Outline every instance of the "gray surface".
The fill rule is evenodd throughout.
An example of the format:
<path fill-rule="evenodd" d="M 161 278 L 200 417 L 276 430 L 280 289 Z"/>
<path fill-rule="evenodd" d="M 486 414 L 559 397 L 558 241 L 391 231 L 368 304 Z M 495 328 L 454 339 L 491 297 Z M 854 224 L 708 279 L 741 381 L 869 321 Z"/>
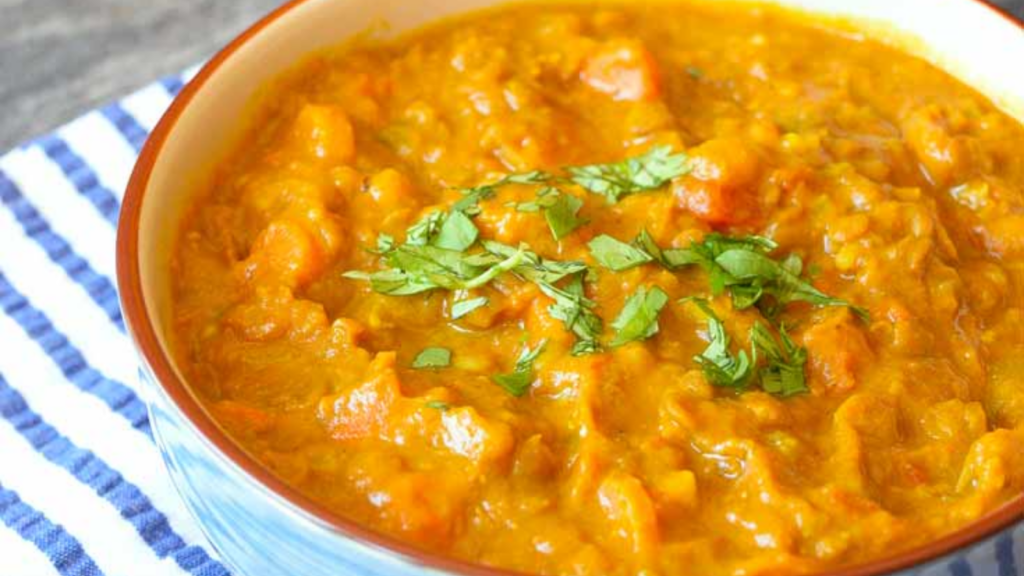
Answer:
<path fill-rule="evenodd" d="M 278 5 L 283 0 L 0 0 L 0 152 L 61 124 L 85 111 L 165 75 L 176 72 L 207 57 L 261 15 Z M 1024 0 L 999 0 L 1018 16 L 1024 18 Z"/>
<path fill-rule="evenodd" d="M 63 123 L 88 110 L 163 76 L 176 72 L 207 57 L 262 15 L 280 4 L 282 0 L 0 0 L 0 152 Z"/>

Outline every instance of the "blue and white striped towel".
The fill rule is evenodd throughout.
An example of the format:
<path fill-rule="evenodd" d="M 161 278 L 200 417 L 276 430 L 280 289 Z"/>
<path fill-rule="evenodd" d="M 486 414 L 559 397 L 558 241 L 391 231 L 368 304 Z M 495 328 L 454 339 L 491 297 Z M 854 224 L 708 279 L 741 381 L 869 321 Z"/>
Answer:
<path fill-rule="evenodd" d="M 216 559 L 167 478 L 149 426 L 146 410 L 139 397 L 136 357 L 125 331 L 116 293 L 114 248 L 120 199 L 143 141 L 192 72 L 155 84 L 0 157 L 0 576 L 223 576 L 229 573 Z"/>

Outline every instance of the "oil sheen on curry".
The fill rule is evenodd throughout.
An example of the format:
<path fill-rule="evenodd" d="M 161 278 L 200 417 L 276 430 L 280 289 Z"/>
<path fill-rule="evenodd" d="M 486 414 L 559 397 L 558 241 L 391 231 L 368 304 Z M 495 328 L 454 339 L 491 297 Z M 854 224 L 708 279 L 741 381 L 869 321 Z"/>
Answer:
<path fill-rule="evenodd" d="M 265 90 L 254 105 L 246 138 L 218 166 L 184 224 L 174 261 L 176 351 L 188 378 L 214 419 L 273 473 L 331 511 L 433 553 L 528 573 L 559 575 L 789 575 L 863 562 L 935 540 L 966 525 L 1024 491 L 1024 128 L 979 95 L 929 64 L 852 32 L 849 27 L 764 8 L 661 2 L 657 5 L 519 6 L 453 20 L 394 40 L 343 47 L 309 58 Z"/>

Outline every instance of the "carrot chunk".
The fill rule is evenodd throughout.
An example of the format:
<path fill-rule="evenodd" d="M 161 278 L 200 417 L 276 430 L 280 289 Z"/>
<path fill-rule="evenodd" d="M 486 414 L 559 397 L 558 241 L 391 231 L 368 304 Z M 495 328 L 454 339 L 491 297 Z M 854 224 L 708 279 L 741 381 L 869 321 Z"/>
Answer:
<path fill-rule="evenodd" d="M 354 389 L 335 396 L 328 396 L 321 399 L 319 407 L 320 418 L 326 425 L 333 438 L 340 440 L 350 440 L 378 436 L 386 428 L 393 407 L 401 398 L 400 384 L 395 369 L 395 354 L 391 352 L 378 354 L 370 367 L 370 378 L 362 385 Z"/>
<path fill-rule="evenodd" d="M 340 109 L 329 106 L 307 105 L 300 112 L 292 128 L 293 141 L 309 156 L 335 164 L 347 164 L 355 157 L 355 145 L 354 130 L 348 116 Z"/>
<path fill-rule="evenodd" d="M 639 480 L 631 475 L 620 473 L 613 473 L 603 480 L 598 491 L 599 502 L 610 520 L 618 526 L 617 533 L 628 540 L 633 553 L 643 559 L 649 558 L 653 553 L 659 541 L 659 531 L 655 507 L 649 495 Z"/>
<path fill-rule="evenodd" d="M 709 224 L 727 225 L 739 223 L 752 217 L 756 210 L 754 199 L 760 173 L 760 159 L 751 146 L 737 139 L 729 138 L 711 139 L 690 151 L 691 174 L 675 181 L 673 189 L 678 205 Z"/>
<path fill-rule="evenodd" d="M 618 39 L 604 43 L 584 61 L 580 76 L 583 82 L 596 91 L 612 96 L 615 101 L 649 101 L 658 98 L 661 93 L 661 81 L 659 69 L 652 55 L 638 40 Z"/>
<path fill-rule="evenodd" d="M 261 283 L 275 284 L 279 283 L 289 287 L 297 287 L 310 281 L 323 270 L 325 259 L 319 244 L 314 237 L 298 224 L 287 220 L 277 220 L 270 223 L 257 238 L 250 254 L 244 263 L 244 272 L 247 279 Z"/>
<path fill-rule="evenodd" d="M 850 313 L 844 310 L 809 328 L 802 338 L 809 353 L 811 382 L 823 384 L 827 389 L 838 391 L 850 391 L 857 386 L 857 374 L 860 367 L 870 362 L 872 354 L 865 336 Z"/>

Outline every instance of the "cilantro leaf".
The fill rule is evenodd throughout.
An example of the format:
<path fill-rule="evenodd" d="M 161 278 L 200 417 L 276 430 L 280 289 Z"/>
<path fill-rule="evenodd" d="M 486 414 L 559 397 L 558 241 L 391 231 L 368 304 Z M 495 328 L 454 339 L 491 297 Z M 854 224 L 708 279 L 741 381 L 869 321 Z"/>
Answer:
<path fill-rule="evenodd" d="M 376 243 L 376 248 L 370 251 L 377 254 L 385 254 L 391 251 L 395 246 L 395 240 L 391 235 L 384 233 L 379 233 Z"/>
<path fill-rule="evenodd" d="M 415 223 L 406 231 L 406 239 L 405 244 L 413 246 L 424 246 L 430 243 L 438 233 L 440 229 L 447 217 L 445 212 L 440 210 L 432 212 Z"/>
<path fill-rule="evenodd" d="M 469 218 L 462 211 L 453 211 L 447 216 L 433 240 L 433 245 L 441 248 L 458 252 L 463 252 L 475 243 L 479 235 L 478 229 Z"/>
<path fill-rule="evenodd" d="M 546 341 L 541 341 L 534 350 L 527 347 L 523 350 L 516 362 L 512 373 L 502 374 L 492 376 L 492 380 L 503 388 L 514 397 L 522 397 L 528 391 L 534 380 L 534 362 L 543 351 L 546 346 Z"/>
<path fill-rule="evenodd" d="M 719 254 L 713 262 L 729 275 L 723 283 L 733 292 L 734 303 L 739 310 L 757 304 L 769 318 L 775 317 L 783 306 L 792 302 L 803 301 L 818 306 L 846 306 L 863 319 L 867 319 L 867 311 L 844 300 L 826 295 L 798 276 L 803 264 L 799 259 L 788 258 L 780 263 L 761 253 L 740 249 L 731 249 Z M 768 303 L 761 301 L 764 295 L 771 296 L 774 302 Z"/>
<path fill-rule="evenodd" d="M 819 306 L 846 306 L 863 319 L 869 318 L 867 311 L 844 300 L 828 296 L 800 277 L 803 271 L 803 261 L 797 254 L 789 254 L 779 262 L 769 255 L 778 247 L 774 241 L 760 236 L 730 237 L 715 233 L 709 234 L 700 242 L 693 242 L 689 248 L 661 250 L 644 230 L 633 243 L 670 271 L 689 265 L 700 265 L 709 275 L 712 295 L 718 295 L 729 289 L 735 309 L 745 309 L 756 305 L 769 319 L 775 318 L 785 305 L 797 301 L 803 301 Z"/>
<path fill-rule="evenodd" d="M 460 189 L 463 196 L 452 205 L 452 210 L 456 212 L 460 212 L 469 216 L 474 216 L 480 213 L 479 203 L 484 200 L 489 199 L 495 196 L 496 190 L 494 185 L 483 185 L 475 187 Z"/>
<path fill-rule="evenodd" d="M 496 185 L 517 184 L 521 184 L 525 185 L 534 184 L 540 184 L 550 181 L 552 175 L 540 170 L 535 170 L 529 172 L 514 174 L 505 177 Z"/>
<path fill-rule="evenodd" d="M 784 326 L 779 329 L 783 347 L 780 348 L 767 327 L 758 321 L 751 329 L 750 340 L 756 363 L 759 356 L 766 357 L 766 365 L 758 371 L 762 389 L 771 394 L 786 398 L 809 391 L 805 378 L 804 369 L 807 359 L 807 352 L 805 348 L 797 346 L 788 335 Z"/>
<path fill-rule="evenodd" d="M 450 410 L 450 405 L 444 401 L 436 400 L 425 402 L 425 407 L 433 409 L 443 412 Z"/>
<path fill-rule="evenodd" d="M 568 330 L 574 333 L 577 337 L 577 342 L 572 351 L 572 355 L 581 355 L 595 352 L 601 349 L 598 340 L 603 328 L 602 320 L 593 311 L 597 304 L 585 297 L 581 275 L 576 275 L 566 287 L 561 289 L 545 282 L 536 283 L 543 293 L 555 301 L 548 309 L 552 317 L 563 322 Z"/>
<path fill-rule="evenodd" d="M 451 352 L 447 349 L 439 347 L 428 347 L 421 351 L 414 360 L 411 366 L 415 369 L 425 369 L 429 368 L 433 369 L 449 367 L 451 360 Z"/>
<path fill-rule="evenodd" d="M 549 174 L 541 171 L 534 171 L 525 173 L 506 176 L 494 183 L 459 189 L 464 197 L 453 203 L 452 210 L 464 213 L 469 216 L 474 216 L 480 213 L 479 202 L 495 197 L 499 187 L 509 184 L 537 184 L 545 182 L 551 178 Z"/>
<path fill-rule="evenodd" d="M 652 261 L 653 257 L 640 248 L 627 244 L 607 235 L 600 235 L 589 242 L 588 246 L 593 257 L 603 266 L 614 271 L 623 271 Z"/>
<path fill-rule="evenodd" d="M 710 307 L 705 300 L 697 298 L 690 299 L 701 309 L 708 318 L 707 333 L 709 343 L 706 349 L 700 354 L 694 357 L 694 361 L 700 366 L 708 382 L 715 386 L 742 389 L 747 387 L 751 379 L 754 366 L 746 352 L 741 350 L 734 356 L 730 350 L 731 339 L 727 333 L 724 325 Z"/>
<path fill-rule="evenodd" d="M 512 271 L 526 260 L 526 250 L 524 245 L 502 260 L 490 254 L 478 254 L 470 255 L 431 246 L 418 246 L 402 245 L 386 254 L 385 261 L 391 268 L 374 273 L 358 272 L 347 272 L 342 276 L 352 279 L 369 281 L 374 292 L 396 296 L 408 296 L 436 289 L 457 290 L 471 290 L 485 285 L 503 273 Z"/>
<path fill-rule="evenodd" d="M 555 240 L 561 240 L 581 226 L 587 223 L 586 219 L 579 218 L 578 214 L 583 205 L 583 201 L 573 195 L 562 193 L 557 195 L 556 199 L 553 204 L 545 209 L 545 218 Z"/>
<path fill-rule="evenodd" d="M 615 337 L 611 343 L 611 347 L 618 347 L 630 342 L 648 339 L 659 331 L 658 317 L 661 311 L 668 301 L 667 293 L 655 285 L 649 290 L 642 285 L 626 302 L 618 316 L 611 324 L 616 331 Z"/>
<path fill-rule="evenodd" d="M 571 181 L 591 192 L 603 196 L 610 205 L 618 202 L 622 197 L 639 192 L 658 189 L 670 181 L 689 172 L 686 155 L 682 153 L 673 153 L 670 146 L 656 146 L 646 153 L 618 162 L 568 168 Z"/>
<path fill-rule="evenodd" d="M 539 212 L 543 209 L 550 208 L 558 199 L 561 194 L 559 190 L 551 186 L 545 186 L 538 191 L 534 200 L 520 203 L 513 202 L 508 205 L 514 207 L 517 211 L 530 213 Z"/>
<path fill-rule="evenodd" d="M 535 283 L 544 283 L 554 284 L 565 278 L 587 270 L 586 264 L 579 261 L 555 261 L 542 258 L 535 253 L 527 250 L 524 255 L 523 262 L 513 270 L 516 275 L 528 281 Z M 485 250 L 494 255 L 503 258 L 509 257 L 516 249 L 496 241 L 484 240 L 483 245 Z"/>
<path fill-rule="evenodd" d="M 486 297 L 480 297 L 467 300 L 462 300 L 454 302 L 451 308 L 451 320 L 457 320 L 469 314 L 477 309 L 487 305 L 490 300 Z"/>

